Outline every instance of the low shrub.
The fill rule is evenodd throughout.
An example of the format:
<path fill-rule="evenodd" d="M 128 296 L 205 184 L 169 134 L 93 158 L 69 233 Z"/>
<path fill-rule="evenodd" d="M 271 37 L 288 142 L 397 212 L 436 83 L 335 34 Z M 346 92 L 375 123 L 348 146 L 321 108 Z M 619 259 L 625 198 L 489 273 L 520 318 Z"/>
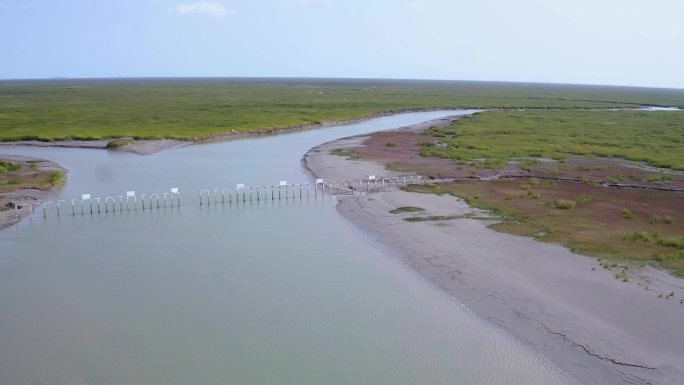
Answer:
<path fill-rule="evenodd" d="M 638 241 L 646 242 L 650 242 L 650 238 L 646 232 L 642 231 L 635 231 L 630 233 L 629 233 L 623 237 L 623 240 L 635 242 Z"/>
<path fill-rule="evenodd" d="M 563 199 L 559 199 L 555 201 L 554 202 L 554 206 L 558 209 L 562 209 L 564 210 L 571 209 L 575 208 L 577 202 L 570 200 Z"/>
<path fill-rule="evenodd" d="M 66 178 L 64 172 L 60 171 L 56 171 L 52 173 L 51 172 L 48 182 L 51 186 L 62 186 L 65 182 Z"/>
<path fill-rule="evenodd" d="M 658 244 L 665 247 L 669 247 L 673 248 L 684 249 L 684 238 L 662 238 L 658 240 Z"/>

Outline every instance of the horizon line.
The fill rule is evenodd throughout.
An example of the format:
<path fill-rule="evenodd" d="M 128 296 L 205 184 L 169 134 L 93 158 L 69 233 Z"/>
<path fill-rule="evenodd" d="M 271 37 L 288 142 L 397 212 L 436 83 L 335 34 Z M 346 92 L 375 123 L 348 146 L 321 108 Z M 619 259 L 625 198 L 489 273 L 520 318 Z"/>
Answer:
<path fill-rule="evenodd" d="M 581 83 L 553 82 L 525 81 L 497 80 L 476 80 L 454 79 L 416 78 L 344 77 L 318 77 L 284 76 L 127 76 L 105 77 L 68 77 L 56 76 L 54 77 L 18 78 L 0 78 L 0 82 L 15 81 L 49 81 L 72 80 L 133 80 L 156 79 L 238 79 L 247 80 L 251 79 L 276 80 L 294 79 L 305 80 L 339 80 L 362 81 L 414 81 L 437 82 L 451 82 L 494 83 L 549 85 L 579 86 L 594 87 L 635 88 L 684 91 L 684 87 L 613 84 Z"/>

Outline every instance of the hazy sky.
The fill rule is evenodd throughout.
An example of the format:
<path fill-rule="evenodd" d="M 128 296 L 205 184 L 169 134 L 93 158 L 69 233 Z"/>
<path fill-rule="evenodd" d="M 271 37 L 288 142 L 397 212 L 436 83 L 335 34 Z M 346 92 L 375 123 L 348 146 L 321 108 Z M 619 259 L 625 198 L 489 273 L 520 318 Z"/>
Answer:
<path fill-rule="evenodd" d="M 684 88 L 684 0 L 285 0 L 219 1 L 169 0 L 0 0 L 0 78 L 198 76 L 350 77 L 491 80 L 636 85 Z"/>

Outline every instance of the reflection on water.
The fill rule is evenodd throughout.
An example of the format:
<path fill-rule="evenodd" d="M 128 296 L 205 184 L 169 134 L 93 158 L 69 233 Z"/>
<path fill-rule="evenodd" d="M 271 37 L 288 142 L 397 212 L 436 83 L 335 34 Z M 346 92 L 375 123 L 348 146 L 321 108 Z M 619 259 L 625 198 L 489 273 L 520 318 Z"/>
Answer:
<path fill-rule="evenodd" d="M 363 240 L 335 211 L 333 198 L 255 202 L 238 205 L 169 208 L 161 211 L 135 211 L 103 215 L 24 220 L 20 225 L 0 231 L 0 384 L 362 384 L 551 384 L 572 383 L 563 373 L 497 328 L 473 316 L 466 308 Z M 300 164 L 301 155 L 312 146 L 342 136 L 397 127 L 450 114 L 442 111 L 399 115 L 343 127 L 176 149 L 145 157 L 104 151 L 36 148 L 0 148 L 0 152 L 38 156 L 56 161 L 71 170 L 64 197 L 76 197 L 85 192 L 100 196 L 128 190 L 167 191 L 172 185 L 189 192 L 204 188 L 310 180 Z"/>

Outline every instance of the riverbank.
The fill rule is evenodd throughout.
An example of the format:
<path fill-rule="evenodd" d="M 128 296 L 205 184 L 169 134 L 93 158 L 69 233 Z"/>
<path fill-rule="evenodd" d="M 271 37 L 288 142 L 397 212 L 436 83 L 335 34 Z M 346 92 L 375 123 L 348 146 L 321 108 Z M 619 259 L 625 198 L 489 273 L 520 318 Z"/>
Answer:
<path fill-rule="evenodd" d="M 14 225 L 32 213 L 27 204 L 48 199 L 55 194 L 63 186 L 66 170 L 55 163 L 44 159 L 15 155 L 4 155 L 0 154 L 0 158 L 11 162 L 21 168 L 5 175 L 7 178 L 0 179 L 8 179 L 13 183 L 3 184 L 0 190 L 0 229 Z M 22 206 L 15 209 L 15 205 Z"/>
<path fill-rule="evenodd" d="M 663 272 L 647 267 L 637 273 L 648 287 L 616 280 L 611 272 L 598 266 L 596 259 L 575 254 L 560 246 L 540 243 L 532 239 L 500 233 L 488 228 L 496 219 L 470 219 L 462 217 L 485 217 L 483 212 L 469 207 L 463 200 L 450 196 L 391 191 L 367 196 L 343 196 L 337 210 L 361 230 L 368 238 L 431 282 L 447 291 L 481 317 L 506 330 L 585 384 L 678 384 L 684 376 L 680 363 L 684 350 L 684 337 L 679 330 L 684 314 L 684 303 L 667 296 L 673 291 L 679 298 L 684 290 L 684 282 Z M 400 172 L 385 170 L 384 162 L 368 162 L 353 156 L 353 149 L 360 147 L 367 137 L 354 137 L 328 143 L 311 149 L 304 159 L 305 165 L 317 177 L 334 180 L 343 180 L 363 174 L 392 175 Z M 417 131 L 448 122 L 444 119 L 408 128 Z M 394 214 L 389 212 L 402 207 L 416 207 L 423 211 Z M 435 220 L 436 216 L 462 219 Z M 408 217 L 423 218 L 407 222 Z"/>
<path fill-rule="evenodd" d="M 202 144 L 274 135 L 291 133 L 308 130 L 348 125 L 383 117 L 404 113 L 439 111 L 444 110 L 437 108 L 420 108 L 418 109 L 405 109 L 376 113 L 356 118 L 332 120 L 320 123 L 287 126 L 276 128 L 243 132 L 233 130 L 223 133 L 185 140 L 162 139 L 156 140 L 137 140 L 125 137 L 105 140 L 59 140 L 49 141 L 29 140 L 0 142 L 0 146 L 21 146 L 93 149 L 104 149 L 112 151 L 130 152 L 140 155 L 151 155 L 172 148 L 177 148 L 194 144 Z"/>
<path fill-rule="evenodd" d="M 190 144 L 193 142 L 184 141 L 170 140 L 166 139 L 162 140 L 140 140 L 136 141 L 131 139 L 130 142 L 125 137 L 120 139 L 104 140 L 75 140 L 53 141 L 39 141 L 35 140 L 27 141 L 0 142 L 0 146 L 18 146 L 41 147 L 71 148 L 78 149 L 105 149 L 113 151 L 131 152 L 140 155 L 151 155 L 168 149 L 182 147 Z M 111 148 L 110 142 L 127 142 L 123 146 Z"/>

